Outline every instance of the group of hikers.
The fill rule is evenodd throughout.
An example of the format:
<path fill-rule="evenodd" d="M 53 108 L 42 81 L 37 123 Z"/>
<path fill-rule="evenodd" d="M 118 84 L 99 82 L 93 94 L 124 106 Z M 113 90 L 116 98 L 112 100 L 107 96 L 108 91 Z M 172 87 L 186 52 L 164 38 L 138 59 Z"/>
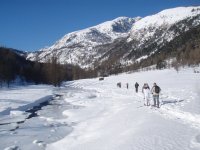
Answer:
<path fill-rule="evenodd" d="M 160 107 L 159 96 L 161 89 L 156 83 L 154 83 L 152 89 L 151 87 L 151 91 L 149 85 L 146 83 L 145 82 L 142 88 L 142 92 L 144 96 L 144 105 L 146 106 L 150 106 L 150 93 L 152 93 L 153 97 L 154 104 L 153 105 L 153 106 L 158 108 Z"/>
<path fill-rule="evenodd" d="M 151 87 L 151 91 L 149 85 L 146 83 L 145 82 L 142 88 L 142 92 L 144 96 L 144 106 L 150 106 L 150 95 L 152 92 L 153 98 L 153 100 L 154 104 L 152 106 L 159 108 L 160 106 L 159 96 L 161 89 L 156 83 L 154 83 L 152 89 Z M 137 94 L 138 92 L 139 85 L 136 81 L 135 86 L 135 90 Z M 120 82 L 116 84 L 118 85 L 117 86 L 121 88 L 121 82 Z M 127 83 L 126 82 L 126 86 L 127 90 L 129 88 L 129 84 Z"/>

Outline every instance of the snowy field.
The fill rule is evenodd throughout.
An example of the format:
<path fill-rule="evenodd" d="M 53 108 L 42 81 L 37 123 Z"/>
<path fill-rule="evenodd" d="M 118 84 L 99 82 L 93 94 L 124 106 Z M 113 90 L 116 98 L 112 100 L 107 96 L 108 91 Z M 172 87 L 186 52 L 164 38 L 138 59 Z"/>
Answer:
<path fill-rule="evenodd" d="M 15 86 L 8 89 L 9 88 L 0 89 L 0 114 L 7 114 L 11 112 L 9 111 L 16 110 L 22 111 L 25 110 L 31 107 L 31 106 L 42 102 L 49 98 L 51 95 L 52 97 L 52 87 L 43 85 L 37 86 L 29 85 L 31 86 L 24 86 L 26 87 L 20 86 Z"/>
<path fill-rule="evenodd" d="M 67 82 L 59 89 L 54 89 L 48 86 L 32 86 L 0 91 L 0 105 L 1 109 L 0 124 L 0 149 L 10 150 L 15 149 L 24 149 L 71 150 L 200 150 L 200 74 L 195 72 L 192 68 L 186 69 L 181 69 L 178 73 L 174 70 L 149 71 L 106 77 L 104 81 L 98 81 L 98 79 L 89 79 Z M 143 96 L 141 92 L 141 87 L 146 81 L 151 87 L 155 81 L 161 87 L 162 91 L 160 97 L 161 105 L 161 109 L 143 106 Z M 37 116 L 30 118 L 24 117 L 28 115 L 27 108 L 42 102 L 44 100 L 50 100 L 49 104 L 44 106 L 36 112 Z M 136 81 L 140 84 L 139 93 L 135 93 L 134 86 Z M 26 118 L 20 124 L 16 121 L 19 116 Z M 122 81 L 122 88 L 117 88 L 116 83 Z M 129 83 L 129 89 L 126 89 L 125 83 Z"/>

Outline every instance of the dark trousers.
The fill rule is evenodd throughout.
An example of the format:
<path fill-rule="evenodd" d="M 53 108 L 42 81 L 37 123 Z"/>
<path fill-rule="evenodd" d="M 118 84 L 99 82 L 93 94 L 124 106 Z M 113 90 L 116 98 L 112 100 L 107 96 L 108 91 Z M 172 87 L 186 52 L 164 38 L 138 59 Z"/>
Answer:
<path fill-rule="evenodd" d="M 138 93 L 138 88 L 136 88 L 136 93 Z"/>
<path fill-rule="evenodd" d="M 160 105 L 159 100 L 159 95 L 153 95 L 154 105 L 155 106 L 159 107 L 159 103 Z"/>

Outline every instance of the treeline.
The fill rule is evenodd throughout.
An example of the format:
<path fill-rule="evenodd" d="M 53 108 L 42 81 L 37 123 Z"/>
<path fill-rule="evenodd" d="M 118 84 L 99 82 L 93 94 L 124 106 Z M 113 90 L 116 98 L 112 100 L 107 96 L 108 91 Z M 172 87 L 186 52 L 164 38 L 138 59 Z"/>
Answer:
<path fill-rule="evenodd" d="M 16 80 L 20 80 L 20 82 L 34 83 L 37 84 L 50 84 L 56 86 L 60 86 L 63 81 L 69 81 L 83 78 L 94 77 L 97 75 L 94 71 L 88 70 L 86 71 L 77 66 L 75 66 L 67 64 L 63 65 L 59 64 L 57 58 L 55 57 L 51 58 L 47 63 L 42 63 L 29 61 L 24 58 L 24 57 L 17 54 L 11 49 L 3 47 L 0 47 L 0 87 L 4 86 L 2 85 L 6 85 L 9 87 L 12 82 Z"/>

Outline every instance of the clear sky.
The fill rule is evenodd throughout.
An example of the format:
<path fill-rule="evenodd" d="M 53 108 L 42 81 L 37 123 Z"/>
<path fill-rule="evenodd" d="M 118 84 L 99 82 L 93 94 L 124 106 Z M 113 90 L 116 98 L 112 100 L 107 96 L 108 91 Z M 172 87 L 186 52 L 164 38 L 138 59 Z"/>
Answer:
<path fill-rule="evenodd" d="M 200 5 L 200 0 L 0 0 L 0 45 L 3 46 L 15 48 L 21 50 L 32 51 L 49 46 L 53 44 L 63 36 L 68 33 L 78 30 L 93 26 L 106 21 L 114 19 L 121 16 L 133 17 L 140 16 L 142 17 L 156 13 L 164 9 L 176 7 L 181 6 L 193 6 Z"/>

